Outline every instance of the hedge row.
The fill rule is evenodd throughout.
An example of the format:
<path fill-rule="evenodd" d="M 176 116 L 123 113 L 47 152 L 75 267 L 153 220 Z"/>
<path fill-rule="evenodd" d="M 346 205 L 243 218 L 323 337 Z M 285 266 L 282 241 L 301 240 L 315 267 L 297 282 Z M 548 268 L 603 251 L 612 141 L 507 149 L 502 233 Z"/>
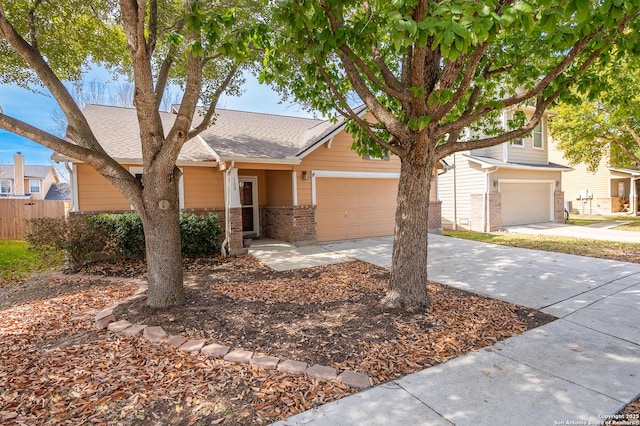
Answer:
<path fill-rule="evenodd" d="M 137 213 L 126 213 L 122 214 L 103 214 L 88 216 L 72 216 L 68 218 L 42 218 L 30 220 L 26 239 L 35 250 L 45 258 L 60 251 L 65 251 L 72 267 L 77 268 L 91 262 L 95 253 L 103 253 L 108 257 L 126 260 L 142 259 L 145 255 L 145 243 L 142 222 Z M 182 213 L 180 218 L 182 253 L 183 257 L 194 258 L 209 256 L 219 253 L 222 231 L 217 215 L 211 214 L 201 216 L 190 213 Z"/>

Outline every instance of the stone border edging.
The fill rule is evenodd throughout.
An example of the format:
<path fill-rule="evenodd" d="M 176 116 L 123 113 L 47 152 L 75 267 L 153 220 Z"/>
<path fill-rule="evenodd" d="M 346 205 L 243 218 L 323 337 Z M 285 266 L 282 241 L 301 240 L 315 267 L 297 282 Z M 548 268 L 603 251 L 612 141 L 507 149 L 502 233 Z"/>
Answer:
<path fill-rule="evenodd" d="M 316 364 L 310 367 L 304 362 L 293 360 L 280 360 L 279 358 L 237 348 L 233 349 L 215 342 L 208 343 L 203 339 L 195 339 L 189 340 L 180 335 L 168 335 L 161 327 L 142 324 L 132 324 L 126 320 L 117 320 L 113 312 L 121 304 L 144 297 L 148 288 L 145 281 L 138 279 L 131 279 L 127 281 L 136 283 L 139 288 L 133 295 L 101 311 L 96 314 L 94 324 L 98 330 L 107 330 L 130 337 L 142 337 L 154 344 L 169 344 L 184 352 L 191 353 L 202 353 L 214 358 L 222 358 L 227 361 L 249 365 L 253 367 L 267 369 L 275 369 L 290 374 L 304 375 L 321 380 L 336 380 L 341 383 L 354 388 L 364 389 L 372 386 L 371 378 L 366 374 L 349 370 L 342 370 L 339 375 L 336 368 Z M 99 277 L 109 279 L 114 277 Z"/>

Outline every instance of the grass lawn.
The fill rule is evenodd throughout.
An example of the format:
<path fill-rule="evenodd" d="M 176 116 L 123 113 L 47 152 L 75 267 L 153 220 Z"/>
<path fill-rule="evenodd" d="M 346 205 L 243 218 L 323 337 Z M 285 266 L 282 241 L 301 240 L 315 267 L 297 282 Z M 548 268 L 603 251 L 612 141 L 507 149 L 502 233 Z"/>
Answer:
<path fill-rule="evenodd" d="M 624 215 L 607 215 L 603 216 L 599 215 L 586 215 L 572 214 L 566 224 L 582 226 L 585 226 L 604 221 L 609 222 L 616 222 L 624 223 L 614 229 L 629 231 L 640 231 L 640 216 Z"/>
<path fill-rule="evenodd" d="M 53 264 L 46 264 L 38 257 L 36 253 L 30 250 L 28 245 L 25 241 L 17 240 L 0 240 L 0 285 L 11 280 L 27 278 L 34 274 L 59 267 L 61 263 L 57 262 L 53 262 Z"/>
<path fill-rule="evenodd" d="M 468 231 L 444 231 L 443 235 L 483 242 L 515 247 L 578 255 L 636 263 L 640 263 L 640 244 L 593 240 L 555 236 L 518 234 L 486 234 Z"/>

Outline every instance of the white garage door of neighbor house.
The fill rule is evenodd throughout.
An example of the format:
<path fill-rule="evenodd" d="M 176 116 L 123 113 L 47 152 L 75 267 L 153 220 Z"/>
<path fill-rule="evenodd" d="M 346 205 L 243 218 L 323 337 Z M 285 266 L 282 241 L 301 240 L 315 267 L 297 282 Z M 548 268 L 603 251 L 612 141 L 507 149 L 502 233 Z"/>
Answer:
<path fill-rule="evenodd" d="M 323 177 L 316 180 L 316 197 L 317 239 L 321 242 L 392 235 L 394 230 L 394 223 L 398 183 L 398 179 L 356 178 L 329 178 Z"/>
<path fill-rule="evenodd" d="M 552 221 L 552 189 L 550 183 L 512 183 L 500 182 L 502 222 L 502 226 L 507 226 L 547 222 Z"/>

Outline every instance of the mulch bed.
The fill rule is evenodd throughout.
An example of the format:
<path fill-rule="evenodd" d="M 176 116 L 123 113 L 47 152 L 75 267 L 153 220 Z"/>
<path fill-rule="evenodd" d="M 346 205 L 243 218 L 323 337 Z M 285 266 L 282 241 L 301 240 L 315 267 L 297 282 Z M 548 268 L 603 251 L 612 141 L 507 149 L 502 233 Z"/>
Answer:
<path fill-rule="evenodd" d="M 37 283 L 25 283 L 22 290 L 0 289 L 0 311 L 0 421 L 7 424 L 51 424 L 62 421 L 71 424 L 157 424 L 220 424 L 229 425 L 266 424 L 350 394 L 356 391 L 336 382 L 325 382 L 275 371 L 267 371 L 208 357 L 183 353 L 167 345 L 155 345 L 139 338 L 129 338 L 104 331 L 93 331 L 93 316 L 99 310 L 135 292 L 135 285 L 123 278 L 122 282 L 53 278 L 48 295 L 46 278 Z M 368 373 L 376 385 L 440 363 L 553 320 L 550 315 L 429 282 L 432 305 L 427 311 L 413 314 L 385 309 L 378 305 L 389 277 L 387 270 L 359 262 L 276 273 L 249 256 L 230 259 L 207 259 L 185 263 L 185 282 L 188 302 L 183 306 L 164 310 L 151 309 L 139 301 L 123 305 L 115 312 L 117 319 L 163 327 L 167 333 L 199 338 L 270 355 Z M 144 265 L 101 264 L 87 269 L 85 273 L 144 277 Z"/>

